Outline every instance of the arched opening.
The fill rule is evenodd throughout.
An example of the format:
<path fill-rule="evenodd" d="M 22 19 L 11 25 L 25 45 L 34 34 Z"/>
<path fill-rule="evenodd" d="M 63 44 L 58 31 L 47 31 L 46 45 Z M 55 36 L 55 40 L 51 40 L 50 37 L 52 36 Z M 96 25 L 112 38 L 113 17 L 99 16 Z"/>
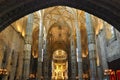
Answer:
<path fill-rule="evenodd" d="M 110 69 L 108 63 L 117 59 L 120 58 L 119 55 L 118 51 L 119 47 L 117 44 L 119 44 L 119 32 L 115 29 L 113 27 L 111 28 L 109 24 L 98 18 L 83 11 L 72 8 L 65 6 L 55 6 L 47 9 L 41 10 L 32 14 L 30 14 L 10 25 L 11 26 L 4 30 L 6 31 L 1 32 L 0 36 L 4 39 L 5 43 L 11 47 L 10 50 L 14 49 L 14 51 L 16 55 L 11 56 L 11 52 L 7 61 L 16 61 L 11 69 L 16 71 L 11 71 L 10 64 L 10 62 L 7 63 L 7 68 L 9 72 L 9 76 L 7 75 L 6 74 L 5 78 L 10 78 L 10 80 L 15 79 L 20 79 L 24 80 L 29 79 L 43 79 L 47 80 L 52 79 L 69 79 L 73 80 L 80 79 L 104 79 L 110 75 L 103 73 L 107 70 L 105 69 Z M 59 52 L 59 50 L 65 52 L 67 57 L 66 61 L 62 63 L 59 63 L 62 61 L 58 60 L 54 60 L 54 57 L 66 57 L 61 55 L 62 53 L 56 56 L 53 54 Z M 53 69 L 57 66 L 61 66 L 59 68 L 55 69 Z M 14 57 L 17 56 L 14 60 L 10 59 Z M 63 69 L 64 65 L 67 69 Z M 9 34 L 11 36 L 6 36 Z M 12 41 L 13 43 L 9 42 Z M 88 14 L 87 16 L 85 15 Z M 16 45 L 17 47 L 14 46 Z M 23 75 L 22 73 L 23 70 Z M 56 77 L 54 76 L 57 75 Z"/>
<path fill-rule="evenodd" d="M 52 24 L 51 22 L 51 26 L 49 28 L 47 36 L 48 44 L 47 43 L 48 47 L 47 45 L 48 50 L 47 54 L 48 58 L 50 61 L 48 62 L 50 70 L 49 70 L 50 72 L 48 73 L 50 78 L 53 80 L 57 80 L 59 79 L 64 80 L 68 79 L 68 62 L 69 48 L 70 42 L 69 44 L 70 29 L 66 22 L 62 20 L 64 19 L 59 19 L 56 23 L 56 19 Z M 44 77 L 46 77 L 45 74 Z M 48 66 L 43 66 L 46 67 Z"/>

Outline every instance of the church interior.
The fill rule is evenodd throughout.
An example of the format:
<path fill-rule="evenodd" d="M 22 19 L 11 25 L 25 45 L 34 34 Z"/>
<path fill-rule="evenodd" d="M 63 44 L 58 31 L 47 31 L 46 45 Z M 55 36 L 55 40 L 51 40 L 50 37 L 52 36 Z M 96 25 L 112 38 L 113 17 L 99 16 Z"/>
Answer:
<path fill-rule="evenodd" d="M 80 10 L 73 8 L 65 6 L 55 6 L 43 9 L 42 9 L 27 15 L 19 19 L 11 24 L 6 28 L 0 32 L 0 80 L 120 80 L 120 34 L 118 30 L 114 28 L 115 27 L 111 25 L 105 21 L 97 17 L 82 10 Z"/>

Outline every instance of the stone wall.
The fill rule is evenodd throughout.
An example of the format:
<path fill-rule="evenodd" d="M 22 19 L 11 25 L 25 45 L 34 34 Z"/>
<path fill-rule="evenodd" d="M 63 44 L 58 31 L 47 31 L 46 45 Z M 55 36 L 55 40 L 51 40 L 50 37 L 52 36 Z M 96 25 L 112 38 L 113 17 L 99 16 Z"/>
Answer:
<path fill-rule="evenodd" d="M 0 43 L 1 41 L 0 46 L 1 46 L 0 51 L 1 52 L 2 50 L 2 53 L 0 53 L 0 64 L 3 64 L 3 57 L 5 56 L 7 57 L 5 61 L 6 66 L 5 64 L 4 68 L 7 68 L 8 72 L 8 75 L 3 79 L 6 80 L 12 76 L 20 79 L 21 77 L 22 71 L 23 57 L 24 42 L 24 39 L 19 32 L 16 31 L 12 26 L 8 26 L 7 28 L 0 32 Z M 14 74 L 17 74 L 14 76 L 9 74 L 12 74 L 14 72 Z M 12 71 L 15 67 L 16 68 L 15 71 Z M 16 61 L 14 64 L 15 59 Z M 0 66 L 1 68 L 3 65 Z M 5 54 L 7 55 L 4 55 Z"/>
<path fill-rule="evenodd" d="M 96 40 L 99 40 L 97 41 L 98 43 L 97 44 L 99 45 L 97 45 L 99 49 L 97 49 L 98 51 L 98 53 L 100 61 L 100 63 L 99 61 L 100 65 L 102 65 L 103 70 L 107 69 L 108 68 L 107 63 L 107 58 L 106 60 L 107 56 L 107 52 L 106 48 L 107 44 L 106 43 L 106 39 L 104 30 L 101 30 L 98 35 Z"/>
<path fill-rule="evenodd" d="M 101 30 L 97 36 L 99 36 L 97 38 L 99 39 L 100 45 L 100 49 L 99 54 L 104 55 L 100 57 L 102 57 L 107 58 L 107 62 L 110 62 L 119 58 L 120 58 L 120 32 L 116 30 L 115 31 L 116 38 L 111 40 L 110 42 L 108 41 L 107 41 L 105 33 L 105 30 Z M 102 46 L 102 44 L 103 44 L 103 45 Z M 102 62 L 103 62 L 103 61 L 102 60 Z"/>
<path fill-rule="evenodd" d="M 115 29 L 116 35 L 116 39 L 115 39 L 105 47 L 107 47 L 107 58 L 108 62 L 110 62 L 119 58 L 120 58 L 120 32 L 116 30 Z"/>

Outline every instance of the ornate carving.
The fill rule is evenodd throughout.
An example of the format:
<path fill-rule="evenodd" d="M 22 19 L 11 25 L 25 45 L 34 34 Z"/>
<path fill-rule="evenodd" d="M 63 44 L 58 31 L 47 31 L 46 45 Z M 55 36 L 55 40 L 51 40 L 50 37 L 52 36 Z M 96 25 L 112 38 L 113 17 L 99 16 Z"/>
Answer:
<path fill-rule="evenodd" d="M 21 0 L 2 0 L 0 3 L 0 30 L 4 30 L 3 29 L 14 21 L 23 16 L 27 14 L 37 10 L 40 9 L 51 6 L 60 5 L 60 4 L 63 5 L 68 5 L 72 7 L 74 7 L 78 9 L 82 9 L 91 13 L 102 18 L 108 22 L 112 24 L 118 29 L 119 29 L 120 23 L 119 25 L 120 21 L 120 15 L 119 17 L 120 11 L 120 2 L 118 0 L 114 0 L 110 2 L 109 0 L 99 0 L 95 1 L 91 0 L 91 1 L 86 0 L 82 1 L 77 1 L 61 0 L 50 0 L 49 2 L 49 0 L 45 2 L 42 0 L 25 0 L 27 1 Z"/>

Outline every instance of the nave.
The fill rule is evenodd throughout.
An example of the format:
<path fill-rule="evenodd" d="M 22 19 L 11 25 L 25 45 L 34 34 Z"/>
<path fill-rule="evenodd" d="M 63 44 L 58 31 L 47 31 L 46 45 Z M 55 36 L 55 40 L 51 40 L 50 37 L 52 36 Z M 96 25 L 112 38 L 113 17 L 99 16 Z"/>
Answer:
<path fill-rule="evenodd" d="M 7 28 L 0 32 L 0 80 L 110 80 L 120 78 L 120 65 L 118 64 L 120 60 L 119 50 L 120 38 L 120 34 L 118 30 L 117 30 L 111 25 L 99 18 L 84 11 L 65 6 L 55 6 L 53 7 L 52 7 L 41 10 L 35 12 L 25 16 L 9 25 Z"/>

